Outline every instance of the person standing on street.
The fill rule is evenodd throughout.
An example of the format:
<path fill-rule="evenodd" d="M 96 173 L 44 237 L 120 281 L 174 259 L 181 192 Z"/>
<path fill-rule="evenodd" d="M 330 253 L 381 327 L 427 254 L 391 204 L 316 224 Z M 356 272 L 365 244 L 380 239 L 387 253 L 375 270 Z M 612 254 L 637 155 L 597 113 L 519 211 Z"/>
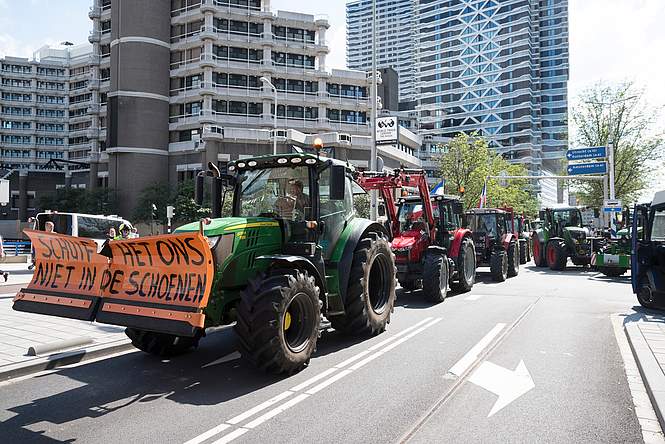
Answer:
<path fill-rule="evenodd" d="M 1 234 L 0 236 L 0 257 L 5 258 L 6 254 L 4 250 L 4 245 L 3 240 Z M 7 282 L 9 274 L 8 272 L 0 270 L 0 273 L 3 277 L 5 282 Z"/>

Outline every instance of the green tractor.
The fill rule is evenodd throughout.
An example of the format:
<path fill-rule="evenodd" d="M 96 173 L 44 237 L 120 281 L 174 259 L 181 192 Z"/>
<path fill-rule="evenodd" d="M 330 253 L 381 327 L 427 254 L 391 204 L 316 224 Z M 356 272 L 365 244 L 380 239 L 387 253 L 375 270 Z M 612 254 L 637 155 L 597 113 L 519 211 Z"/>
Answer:
<path fill-rule="evenodd" d="M 581 211 L 576 207 L 559 207 L 543 209 L 540 213 L 541 227 L 535 230 L 532 235 L 533 256 L 536 267 L 548 267 L 553 270 L 565 270 L 569 257 L 576 266 L 587 266 L 591 264 L 592 254 L 600 243 L 600 239 L 590 237 L 588 231 L 583 225 Z"/>
<path fill-rule="evenodd" d="M 622 214 L 622 220 L 623 228 L 617 231 L 617 235 L 616 239 L 606 239 L 604 244 L 601 247 L 598 252 L 593 255 L 592 265 L 596 266 L 599 272 L 609 277 L 619 277 L 626 273 L 631 267 L 631 213 L 629 208 L 625 208 Z M 641 233 L 643 227 L 639 226 L 637 231 Z"/>
<path fill-rule="evenodd" d="M 235 323 L 241 354 L 256 366 L 270 373 L 294 373 L 308 364 L 322 329 L 330 327 L 352 336 L 367 336 L 382 333 L 389 322 L 395 301 L 396 269 L 386 230 L 382 225 L 356 216 L 353 205 L 354 184 L 352 167 L 340 161 L 320 158 L 315 155 L 298 153 L 245 159 L 230 163 L 226 175 L 209 163 L 209 171 L 197 177 L 196 200 L 202 200 L 205 176 L 212 180 L 211 197 L 213 218 L 179 227 L 174 234 L 108 242 L 110 278 L 101 283 L 100 292 L 58 291 L 56 296 L 79 301 L 82 297 L 91 299 L 85 310 L 41 303 L 49 290 L 45 287 L 24 289 L 22 300 L 15 302 L 14 309 L 90 320 L 124 326 L 134 346 L 148 353 L 163 356 L 178 354 L 196 346 L 207 328 Z M 233 217 L 221 218 L 223 196 L 233 190 Z M 40 250 L 36 253 L 39 270 L 45 269 L 52 253 Z M 207 262 L 207 270 L 196 274 L 194 266 L 204 267 Z M 87 260 L 98 264 L 98 253 Z M 75 269 L 79 264 L 71 260 L 68 265 Z M 76 238 L 67 238 L 66 242 L 73 244 Z M 28 233 L 37 238 L 46 234 Z"/>

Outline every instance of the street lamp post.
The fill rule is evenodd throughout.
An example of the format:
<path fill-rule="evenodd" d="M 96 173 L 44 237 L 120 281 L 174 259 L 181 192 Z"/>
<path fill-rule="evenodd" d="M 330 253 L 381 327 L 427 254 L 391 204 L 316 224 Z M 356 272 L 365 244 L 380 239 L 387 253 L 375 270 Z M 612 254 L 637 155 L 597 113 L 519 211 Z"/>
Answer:
<path fill-rule="evenodd" d="M 273 155 L 277 155 L 277 131 L 276 133 L 277 125 L 277 90 L 275 86 L 271 82 L 268 78 L 264 77 L 260 77 L 260 81 L 265 84 L 270 88 L 271 88 L 274 94 L 274 109 L 273 132 Z"/>
<path fill-rule="evenodd" d="M 377 102 L 377 73 L 376 50 L 377 17 L 376 16 L 376 0 L 372 0 L 372 61 L 371 84 L 371 107 L 370 128 L 371 134 L 370 169 L 374 172 L 377 168 L 377 157 L 376 134 Z M 370 193 L 370 219 L 374 221 L 377 220 L 377 211 L 378 191 L 373 189 Z"/>

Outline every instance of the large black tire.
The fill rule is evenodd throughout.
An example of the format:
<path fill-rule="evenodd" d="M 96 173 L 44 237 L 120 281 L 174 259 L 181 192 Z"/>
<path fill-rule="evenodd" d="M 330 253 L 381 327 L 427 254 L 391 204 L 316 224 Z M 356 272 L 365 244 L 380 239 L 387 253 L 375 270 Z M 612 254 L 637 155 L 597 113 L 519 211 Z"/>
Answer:
<path fill-rule="evenodd" d="M 467 238 L 462 241 L 457 262 L 457 280 L 451 283 L 451 288 L 457 292 L 467 292 L 471 290 L 475 282 L 476 274 L 476 263 L 475 248 L 473 242 Z"/>
<path fill-rule="evenodd" d="M 528 243 L 525 239 L 520 239 L 519 242 L 519 264 L 522 265 L 526 264 L 528 260 L 527 261 L 528 249 Z"/>
<path fill-rule="evenodd" d="M 547 264 L 551 270 L 560 271 L 565 270 L 567 261 L 567 253 L 565 245 L 562 241 L 557 240 L 553 240 L 547 243 L 545 254 L 546 252 Z"/>
<path fill-rule="evenodd" d="M 131 340 L 133 346 L 146 353 L 162 357 L 169 357 L 179 355 L 189 351 L 191 349 L 197 347 L 200 339 L 203 333 L 202 331 L 194 337 L 186 337 L 148 331 L 132 328 L 126 328 L 125 333 Z"/>
<path fill-rule="evenodd" d="M 504 250 L 498 251 L 498 250 L 492 252 L 490 259 L 490 269 L 491 275 L 493 280 L 497 282 L 502 282 L 506 280 L 508 275 L 508 259 L 507 254 Z"/>
<path fill-rule="evenodd" d="M 391 314 L 394 309 L 396 281 L 395 277 L 396 271 L 393 254 L 390 249 L 390 245 L 387 240 L 378 234 L 371 233 L 368 237 L 362 238 L 356 247 L 350 273 L 345 303 L 345 315 L 330 317 L 332 327 L 345 334 L 354 336 L 375 335 L 383 332 L 390 321 Z"/>
<path fill-rule="evenodd" d="M 520 247 L 518 242 L 513 242 L 509 247 L 507 252 L 508 264 L 508 269 L 507 273 L 508 277 L 514 277 L 518 275 L 520 262 L 519 260 L 520 254 Z"/>
<path fill-rule="evenodd" d="M 613 267 L 609 267 L 601 266 L 602 267 L 598 267 L 598 271 L 607 276 L 610 277 L 614 278 L 619 277 L 626 273 L 628 270 L 624 268 Z"/>
<path fill-rule="evenodd" d="M 307 366 L 315 349 L 319 334 L 320 314 L 319 288 L 315 284 L 314 278 L 305 271 L 294 269 L 273 269 L 250 280 L 246 289 L 242 292 L 237 314 L 236 332 L 239 338 L 241 355 L 255 366 L 267 372 L 277 374 L 292 374 Z"/>
<path fill-rule="evenodd" d="M 439 303 L 444 301 L 447 295 L 448 289 L 449 272 L 448 265 L 448 260 L 446 254 L 432 253 L 427 253 L 424 258 L 423 271 L 423 293 L 426 300 L 433 303 Z"/>
<path fill-rule="evenodd" d="M 542 268 L 547 267 L 547 263 L 545 257 L 544 246 L 538 239 L 536 235 L 532 236 L 533 254 L 534 264 L 538 267 Z"/>
<path fill-rule="evenodd" d="M 526 261 L 527 263 L 531 261 L 531 256 L 532 256 L 531 252 L 532 248 L 531 242 L 530 242 L 528 238 L 527 240 L 526 238 L 525 243 Z"/>
<path fill-rule="evenodd" d="M 657 307 L 655 298 L 648 284 L 644 284 L 639 287 L 637 294 L 638 301 L 643 307 L 651 309 Z"/>

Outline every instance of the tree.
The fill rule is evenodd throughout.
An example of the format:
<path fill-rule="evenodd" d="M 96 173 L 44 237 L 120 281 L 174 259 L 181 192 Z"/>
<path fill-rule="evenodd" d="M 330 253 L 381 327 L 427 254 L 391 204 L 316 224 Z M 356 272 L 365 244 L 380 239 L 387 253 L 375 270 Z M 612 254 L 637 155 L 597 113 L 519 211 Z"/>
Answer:
<path fill-rule="evenodd" d="M 588 88 L 580 94 L 571 112 L 572 122 L 575 128 L 574 144 L 581 147 L 606 146 L 610 140 L 614 140 L 615 166 L 615 196 L 627 203 L 637 201 L 642 191 L 651 185 L 650 179 L 655 171 L 663 166 L 663 134 L 653 130 L 658 115 L 657 110 L 649 106 L 643 98 L 644 91 L 629 81 L 616 85 L 598 83 Z M 574 185 L 582 202 L 597 207 L 603 204 L 603 183 L 597 182 L 579 182 Z"/>
<path fill-rule="evenodd" d="M 153 219 L 153 205 L 157 208 L 155 220 L 160 222 L 165 225 L 167 221 L 166 214 L 166 207 L 171 204 L 173 195 L 171 187 L 166 183 L 155 183 L 142 191 L 139 197 L 138 203 L 134 211 L 133 221 L 138 222 L 151 222 Z"/>
<path fill-rule="evenodd" d="M 353 199 L 354 203 L 354 207 L 357 217 L 369 219 L 370 215 L 370 199 L 369 194 L 355 194 Z"/>
<path fill-rule="evenodd" d="M 37 207 L 43 210 L 50 210 L 64 212 L 69 212 L 95 214 L 113 214 L 117 212 L 118 204 L 112 189 L 101 188 L 93 190 L 89 190 L 77 188 L 69 188 L 65 187 L 56 190 L 55 192 L 43 194 L 38 198 Z"/>
<path fill-rule="evenodd" d="M 441 173 L 445 180 L 447 193 L 463 193 L 463 201 L 467 209 L 478 206 L 483 187 L 488 176 L 497 176 L 503 173 L 510 175 L 528 175 L 525 166 L 509 164 L 503 157 L 492 150 L 484 137 L 475 134 L 470 136 L 461 132 L 446 145 L 445 153 L 439 159 Z M 515 211 L 532 215 L 537 212 L 537 201 L 530 191 L 529 180 L 511 180 L 502 185 L 498 179 L 488 179 L 487 184 L 487 207 L 501 207 L 506 206 L 513 207 Z"/>
<path fill-rule="evenodd" d="M 175 218 L 177 221 L 186 223 L 198 220 L 202 218 L 210 216 L 211 212 L 209 208 L 202 208 L 197 205 L 194 199 L 194 182 L 190 180 L 182 183 L 178 186 L 174 196 Z"/>

